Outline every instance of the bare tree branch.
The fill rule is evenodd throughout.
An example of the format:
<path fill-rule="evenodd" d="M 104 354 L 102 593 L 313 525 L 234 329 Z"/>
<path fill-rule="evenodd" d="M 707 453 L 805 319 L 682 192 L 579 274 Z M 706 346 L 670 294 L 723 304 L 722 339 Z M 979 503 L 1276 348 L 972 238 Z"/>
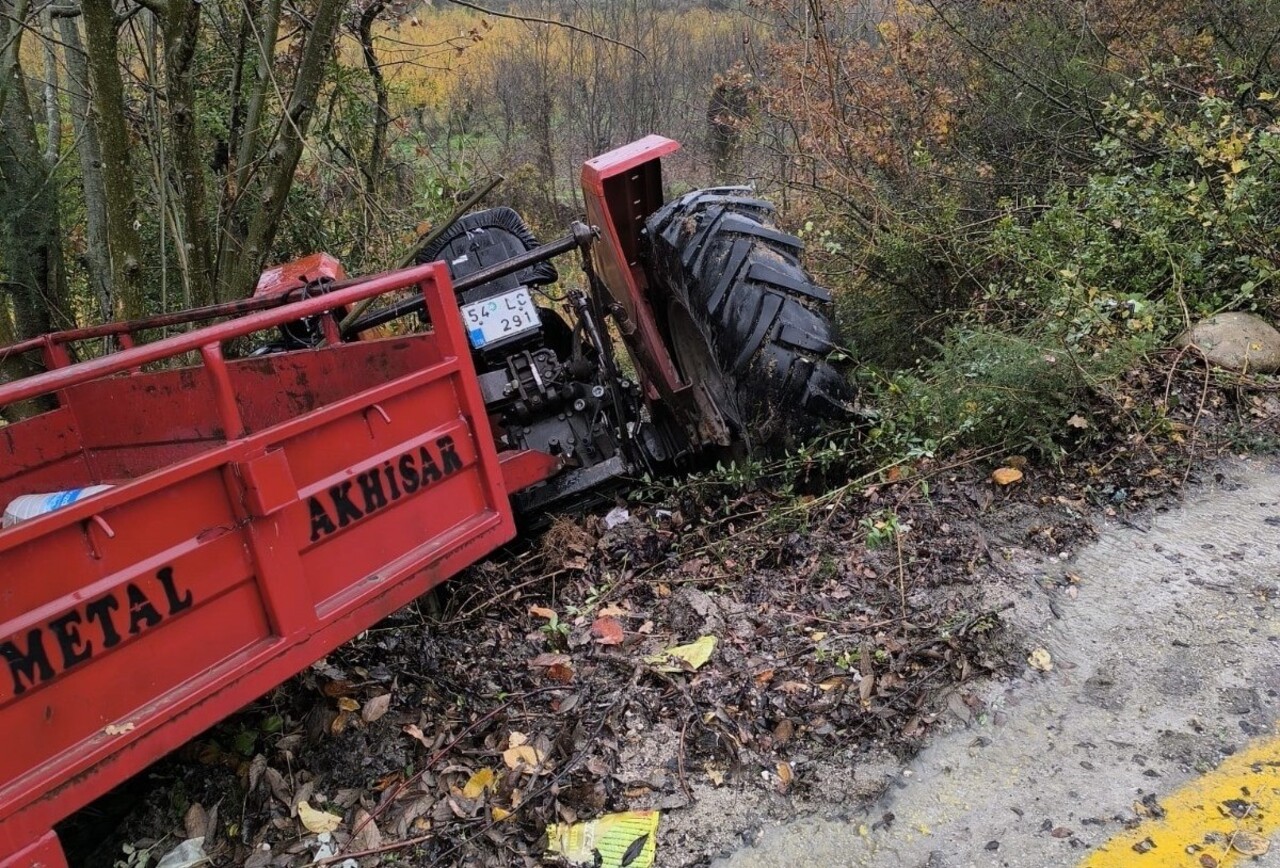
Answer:
<path fill-rule="evenodd" d="M 567 22 L 559 21 L 531 16 L 512 14 L 495 11 L 464 0 L 448 0 L 453 4 L 499 18 L 514 20 L 526 23 L 543 24 L 558 27 L 585 35 L 618 46 L 635 53 L 648 62 L 648 57 L 641 49 L 629 44 L 592 31 L 581 28 Z"/>

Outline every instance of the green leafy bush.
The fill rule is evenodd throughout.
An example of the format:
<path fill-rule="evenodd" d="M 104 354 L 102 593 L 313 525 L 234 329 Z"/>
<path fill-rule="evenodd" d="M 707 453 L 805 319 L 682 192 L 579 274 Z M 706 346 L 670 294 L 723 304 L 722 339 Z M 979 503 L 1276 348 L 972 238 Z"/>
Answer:
<path fill-rule="evenodd" d="M 1082 427 L 1066 423 L 1108 392 L 1115 378 L 1201 317 L 1221 310 L 1264 309 L 1280 314 L 1275 295 L 1280 243 L 1280 126 L 1266 122 L 1273 95 L 1240 87 L 1236 101 L 1209 94 L 1181 107 L 1161 100 L 1155 83 L 1139 83 L 1130 98 L 1109 101 L 1105 117 L 1113 133 L 1097 143 L 1099 166 L 1080 186 L 1051 189 L 1043 203 L 1007 203 L 988 236 L 976 242 L 970 234 L 950 248 L 972 258 L 965 270 L 980 277 L 985 288 L 969 309 L 958 312 L 934 351 L 912 369 L 871 379 L 881 418 L 869 441 L 883 449 L 1002 444 L 1054 456 L 1086 439 Z"/>

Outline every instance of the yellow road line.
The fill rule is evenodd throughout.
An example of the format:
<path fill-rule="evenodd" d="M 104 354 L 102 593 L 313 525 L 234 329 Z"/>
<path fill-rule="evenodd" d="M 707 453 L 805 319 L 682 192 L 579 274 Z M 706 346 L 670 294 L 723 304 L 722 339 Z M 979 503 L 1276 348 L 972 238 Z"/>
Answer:
<path fill-rule="evenodd" d="M 1157 803 L 1164 815 L 1138 804 L 1134 809 L 1148 817 L 1135 828 L 1115 836 L 1086 857 L 1078 868 L 1204 868 L 1211 866 L 1227 867 L 1250 858 L 1240 851 L 1269 846 L 1272 851 L 1280 850 L 1280 761 L 1280 736 L 1257 741 L 1224 761 L 1219 767 L 1192 781 Z"/>

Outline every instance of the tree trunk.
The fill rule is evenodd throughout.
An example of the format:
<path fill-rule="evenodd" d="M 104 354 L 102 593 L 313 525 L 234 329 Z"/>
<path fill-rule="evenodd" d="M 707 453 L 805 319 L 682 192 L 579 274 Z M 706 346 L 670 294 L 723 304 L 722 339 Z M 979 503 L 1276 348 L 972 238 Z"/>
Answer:
<path fill-rule="evenodd" d="M 240 135 L 229 142 L 232 156 L 223 190 L 216 246 L 215 276 L 220 298 L 226 298 L 224 287 L 230 283 L 228 275 L 243 252 L 243 242 L 248 230 L 248 209 L 244 204 L 248 189 L 260 168 L 259 150 L 263 137 L 263 112 L 272 84 L 282 0 L 265 0 L 253 31 L 256 50 L 247 52 L 252 61 L 254 81 L 250 90 Z"/>
<path fill-rule="evenodd" d="M 0 116 L 6 108 L 9 93 L 21 78 L 19 64 L 21 40 L 30 10 L 30 0 L 0 0 Z"/>
<path fill-rule="evenodd" d="M 249 99 L 242 138 L 236 151 L 236 175 L 234 195 L 238 197 L 248 185 L 257 162 L 262 129 L 262 112 L 268 89 L 271 87 L 281 8 L 281 0 L 266 0 L 262 17 L 257 28 L 258 50 L 255 56 L 255 83 Z"/>
<path fill-rule="evenodd" d="M 124 115 L 123 85 L 118 60 L 118 43 L 115 16 L 111 0 L 82 0 L 91 88 L 92 114 L 100 145 L 106 198 L 107 253 L 109 258 L 114 316 L 121 318 L 137 318 L 147 313 L 144 289 L 141 280 L 141 244 L 135 225 L 137 205 L 130 155 L 130 141 Z"/>
<path fill-rule="evenodd" d="M 25 12 L 9 0 L 0 0 L 0 45 L 5 45 L 0 81 L 5 97 L 0 110 L 0 291 L 7 297 L 12 315 L 12 336 L 21 340 L 72 322 L 65 312 L 65 281 L 63 273 L 56 184 L 50 182 L 50 171 L 40 147 L 31 110 L 26 81 L 19 61 L 22 30 L 26 25 Z M 38 360 L 27 357 L 0 360 L 0 370 L 6 378 L 28 374 L 40 368 Z"/>
<path fill-rule="evenodd" d="M 66 85 L 70 100 L 70 118 L 76 142 L 86 214 L 86 247 L 85 264 L 89 284 L 99 305 L 99 316 L 110 319 L 113 311 L 106 211 L 106 191 L 102 168 L 102 158 L 96 128 L 91 119 L 87 60 L 77 20 L 72 16 L 58 18 L 58 29 L 63 44 L 67 72 Z"/>
<path fill-rule="evenodd" d="M 320 0 L 303 52 L 294 85 L 276 141 L 264 157 L 264 164 L 258 172 L 262 178 L 260 195 L 241 195 L 240 202 L 251 201 L 253 210 L 247 221 L 248 228 L 240 252 L 231 259 L 228 269 L 219 273 L 220 297 L 224 299 L 242 297 L 251 290 L 271 248 L 302 151 L 305 137 L 325 75 L 344 4 L 341 0 Z"/>
<path fill-rule="evenodd" d="M 376 195 L 383 164 L 386 137 L 390 119 L 388 103 L 388 89 L 374 49 L 372 34 L 372 26 L 377 16 L 385 7 L 384 0 L 374 0 L 361 15 L 358 31 L 364 60 L 374 87 L 376 103 L 373 131 L 369 154 L 364 170 L 369 197 Z"/>
<path fill-rule="evenodd" d="M 169 0 L 163 22 L 165 41 L 165 85 L 172 158 L 172 183 L 176 192 L 182 218 L 182 234 L 175 242 L 185 245 L 185 258 L 180 256 L 178 261 L 185 261 L 189 270 L 187 285 L 191 286 L 194 305 L 205 305 L 216 301 L 214 269 L 211 258 L 210 224 L 206 204 L 206 165 L 196 129 L 193 61 L 199 32 L 201 7 L 197 0 Z"/>
<path fill-rule="evenodd" d="M 55 169 L 60 159 L 61 137 L 61 108 L 59 104 L 59 74 L 55 49 L 56 41 L 51 10 L 47 5 L 41 12 L 40 19 L 44 64 L 43 87 L 43 100 L 46 121 L 45 162 L 51 172 Z"/>

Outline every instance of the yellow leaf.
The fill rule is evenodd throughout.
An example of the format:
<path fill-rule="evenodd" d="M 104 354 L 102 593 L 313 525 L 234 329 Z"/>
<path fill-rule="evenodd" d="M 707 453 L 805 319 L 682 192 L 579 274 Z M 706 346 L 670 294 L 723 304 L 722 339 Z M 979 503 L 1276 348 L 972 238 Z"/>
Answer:
<path fill-rule="evenodd" d="M 1053 667 L 1053 662 L 1050 654 L 1045 648 L 1037 648 L 1032 651 L 1028 658 L 1028 663 L 1034 668 L 1040 671 L 1045 672 L 1051 671 Z"/>
<path fill-rule="evenodd" d="M 1231 174 L 1239 174 L 1244 169 L 1248 167 L 1248 162 L 1242 159 L 1234 159 L 1231 163 Z"/>
<path fill-rule="evenodd" d="M 338 706 L 342 711 L 353 712 L 360 709 L 360 704 L 352 698 L 343 696 L 338 699 Z"/>
<path fill-rule="evenodd" d="M 993 481 L 1002 486 L 1007 486 L 1017 482 L 1023 479 L 1023 472 L 1013 467 L 1001 467 L 994 471 L 992 475 Z"/>
<path fill-rule="evenodd" d="M 481 798 L 484 792 L 493 785 L 495 777 L 493 770 L 489 768 L 482 768 L 471 775 L 469 779 L 463 788 L 462 794 L 465 798 L 473 800 Z"/>
<path fill-rule="evenodd" d="M 530 745 L 523 744 L 506 749 L 503 753 L 503 760 L 509 768 L 516 769 L 522 765 L 532 767 L 536 766 L 543 760 L 537 749 Z"/>
<path fill-rule="evenodd" d="M 315 809 L 305 799 L 297 805 L 299 818 L 306 829 L 311 832 L 317 834 L 334 832 L 341 825 L 342 817 Z"/>
<path fill-rule="evenodd" d="M 662 672 L 696 671 L 708 661 L 716 645 L 717 640 L 714 636 L 706 635 L 689 644 L 669 648 L 656 654 L 647 656 L 643 661 L 653 666 L 655 670 Z"/>
<path fill-rule="evenodd" d="M 491 815 L 494 822 L 502 822 L 511 816 L 512 812 L 496 805 L 491 807 Z"/>

